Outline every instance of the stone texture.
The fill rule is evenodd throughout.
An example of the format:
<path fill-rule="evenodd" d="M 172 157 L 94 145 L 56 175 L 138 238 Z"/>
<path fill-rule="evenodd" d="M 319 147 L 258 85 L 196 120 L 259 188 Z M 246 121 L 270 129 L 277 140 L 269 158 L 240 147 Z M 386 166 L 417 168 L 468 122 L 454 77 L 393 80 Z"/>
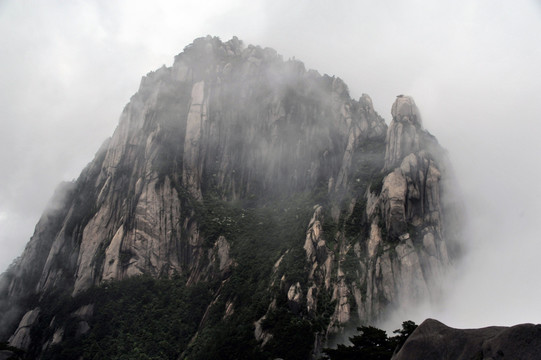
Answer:
<path fill-rule="evenodd" d="M 37 322 L 40 311 L 39 307 L 29 311 L 22 317 L 22 318 L 15 333 L 10 337 L 9 341 L 8 341 L 10 345 L 20 349 L 27 350 L 31 343 L 31 329 L 33 325 Z"/>
<path fill-rule="evenodd" d="M 221 272 L 225 271 L 231 266 L 233 262 L 230 256 L 230 249 L 231 247 L 228 241 L 221 235 L 216 242 L 214 249 L 216 256 L 211 259 L 211 263 L 217 263 Z"/>
<path fill-rule="evenodd" d="M 304 239 L 299 239 L 299 248 L 283 250 L 273 268 L 268 288 L 274 300 L 286 295 L 287 306 L 297 314 L 317 315 L 323 298 L 336 302 L 327 328 L 317 335 L 316 343 L 321 346 L 326 338 L 356 324 L 377 321 L 390 306 L 431 297 L 437 290 L 437 282 L 454 256 L 449 219 L 455 208 L 447 202 L 446 190 L 452 186 L 443 151 L 432 136 L 422 128 L 420 114 L 411 97 L 399 96 L 392 108 L 392 120 L 389 128 L 375 110 L 368 94 L 354 101 L 342 79 L 307 70 L 299 60 L 284 61 L 274 50 L 244 45 L 236 38 L 225 43 L 214 37 L 199 38 L 177 56 L 172 67 L 163 67 L 144 76 L 139 89 L 122 112 L 118 127 L 74 183 L 65 184 L 56 194 L 21 257 L 0 280 L 0 305 L 9 310 L 26 294 L 61 290 L 76 295 L 97 284 L 143 274 L 158 276 L 186 275 L 188 286 L 207 280 L 225 281 L 237 264 L 232 255 L 236 238 L 221 233 L 206 239 L 200 209 L 210 198 L 236 203 L 285 199 L 296 194 L 311 193 L 323 200 L 314 206 Z M 291 279 L 283 265 L 302 246 L 306 283 Z M 86 333 L 91 310 L 81 310 L 78 333 Z M 255 337 L 265 344 L 272 336 L 261 329 L 262 317 L 255 325 Z M 224 319 L 236 316 L 234 298 L 225 300 Z M 17 342 L 24 345 L 27 326 L 20 325 Z M 15 325 L 27 309 L 12 313 L 10 321 Z M 50 345 L 64 336 L 59 326 L 49 341 Z M 294 208 L 291 216 L 297 218 Z"/>
<path fill-rule="evenodd" d="M 414 101 L 410 96 L 399 95 L 392 107 L 391 113 L 393 118 L 387 131 L 385 163 L 385 169 L 391 169 L 395 166 L 406 156 L 411 153 L 419 150 L 421 146 L 421 142 L 419 130 L 422 126 L 420 114 Z"/>
<path fill-rule="evenodd" d="M 194 84 L 192 88 L 190 106 L 187 118 L 186 133 L 184 144 L 183 181 L 193 196 L 197 199 L 201 199 L 201 180 L 203 161 L 203 155 L 200 150 L 203 148 L 202 139 L 202 131 L 206 124 L 208 103 L 205 97 L 205 84 L 203 80 Z"/>
<path fill-rule="evenodd" d="M 428 319 L 423 322 L 409 337 L 398 353 L 393 356 L 392 360 L 412 360 L 416 359 L 439 360 L 449 359 L 458 360 L 483 359 L 497 359 L 530 360 L 538 359 L 541 351 L 541 325 L 527 324 L 522 324 L 510 327 L 489 327 L 477 329 L 457 329 L 451 328 L 434 319 Z"/>
<path fill-rule="evenodd" d="M 289 306 L 292 311 L 297 312 L 300 310 L 301 303 L 303 299 L 303 295 L 301 286 L 299 282 L 298 282 L 293 285 L 291 285 L 287 293 L 287 297 Z"/>

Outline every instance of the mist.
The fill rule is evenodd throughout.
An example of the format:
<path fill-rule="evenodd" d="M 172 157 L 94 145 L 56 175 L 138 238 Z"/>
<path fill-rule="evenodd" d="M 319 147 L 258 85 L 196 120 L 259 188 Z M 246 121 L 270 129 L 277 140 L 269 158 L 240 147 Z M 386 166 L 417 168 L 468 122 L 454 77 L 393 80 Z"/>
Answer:
<path fill-rule="evenodd" d="M 541 189 L 538 185 L 541 144 L 537 139 L 540 132 L 541 54 L 541 4 L 533 0 L 520 0 L 510 3 L 459 0 L 447 5 L 426 1 L 349 2 L 343 1 L 208 1 L 203 5 L 195 1 L 173 1 L 64 2 L 57 0 L 41 4 L 28 1 L 0 1 L 0 45 L 2 49 L 0 80 L 0 119 L 2 126 L 0 133 L 0 272 L 21 253 L 58 183 L 76 178 L 106 138 L 113 133 L 122 109 L 137 90 L 141 76 L 164 65 L 171 66 L 173 57 L 196 38 L 209 34 L 227 40 L 236 35 L 245 43 L 273 48 L 286 59 L 295 57 L 314 70 L 343 78 L 353 98 L 369 93 L 376 109 L 389 123 L 391 106 L 398 93 L 413 96 L 422 114 L 424 127 L 447 149 L 462 194 L 467 222 L 465 254 L 446 279 L 441 303 L 398 309 L 389 326 L 397 329 L 402 321 L 410 319 L 419 322 L 430 316 L 456 327 L 474 327 L 528 322 L 541 323 L 541 289 L 538 285 L 538 258 L 541 248 L 536 222 L 541 212 Z"/>

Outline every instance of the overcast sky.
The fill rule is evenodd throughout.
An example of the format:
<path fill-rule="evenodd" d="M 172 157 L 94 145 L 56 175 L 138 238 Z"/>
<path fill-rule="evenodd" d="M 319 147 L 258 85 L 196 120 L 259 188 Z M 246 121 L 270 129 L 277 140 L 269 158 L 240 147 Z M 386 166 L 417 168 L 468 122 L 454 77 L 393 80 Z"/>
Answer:
<path fill-rule="evenodd" d="M 474 327 L 494 324 L 509 325 L 521 322 L 541 322 L 541 244 L 538 224 L 541 218 L 541 141 L 541 2 L 537 0 L 494 1 L 490 0 L 421 1 L 409 0 L 367 1 L 322 0 L 150 1 L 61 1 L 0 0 L 0 272 L 23 250 L 46 203 L 59 182 L 76 178 L 104 140 L 113 133 L 122 109 L 136 91 L 141 77 L 164 64 L 171 66 L 174 57 L 195 38 L 209 34 L 228 41 L 234 34 L 246 43 L 274 48 L 286 58 L 294 57 L 320 72 L 341 77 L 349 86 L 352 97 L 368 92 L 377 110 L 389 123 L 391 106 L 397 94 L 413 95 L 422 113 L 425 127 L 447 148 L 461 187 L 470 221 L 468 240 L 472 247 L 449 285 L 445 304 L 435 309 L 424 307 L 403 314 L 417 321 L 433 315 L 455 327 Z"/>

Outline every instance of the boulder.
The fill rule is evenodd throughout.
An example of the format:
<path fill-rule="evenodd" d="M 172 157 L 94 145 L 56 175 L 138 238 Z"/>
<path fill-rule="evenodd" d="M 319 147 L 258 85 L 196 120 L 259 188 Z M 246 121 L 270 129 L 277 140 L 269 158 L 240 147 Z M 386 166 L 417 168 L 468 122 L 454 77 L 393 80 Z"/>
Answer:
<path fill-rule="evenodd" d="M 535 360 L 540 358 L 541 350 L 541 325 L 527 324 L 522 324 L 509 327 L 501 327 L 495 326 L 476 329 L 457 329 L 449 327 L 434 319 L 427 319 L 411 334 L 398 353 L 393 354 L 392 360 L 470 360 L 474 359 L 499 360 Z"/>

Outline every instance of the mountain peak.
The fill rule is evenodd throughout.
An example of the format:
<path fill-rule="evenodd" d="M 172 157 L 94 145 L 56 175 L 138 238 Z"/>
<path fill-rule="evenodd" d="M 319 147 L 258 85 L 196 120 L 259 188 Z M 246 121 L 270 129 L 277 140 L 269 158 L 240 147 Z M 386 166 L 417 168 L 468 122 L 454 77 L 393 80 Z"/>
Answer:
<path fill-rule="evenodd" d="M 384 170 L 390 170 L 400 163 L 407 155 L 417 152 L 422 149 L 429 147 L 429 143 L 435 142 L 432 136 L 423 129 L 419 110 L 411 96 L 398 95 L 391 108 L 392 120 L 387 131 L 386 146 L 385 163 Z"/>
<path fill-rule="evenodd" d="M 407 122 L 420 127 L 422 126 L 421 118 L 420 113 L 412 97 L 404 95 L 399 95 L 396 99 L 392 106 L 391 112 L 393 119 L 399 122 Z"/>
<path fill-rule="evenodd" d="M 156 302 L 128 315 L 161 321 L 159 315 L 172 310 L 178 317 L 173 324 L 196 324 L 179 330 L 160 323 L 147 325 L 173 330 L 174 356 L 213 358 L 212 349 L 233 341 L 244 358 L 308 358 L 316 355 L 324 342 L 356 324 L 377 321 L 393 306 L 426 298 L 437 292 L 437 279 L 451 263 L 447 248 L 452 245 L 440 182 L 447 177 L 439 160 L 430 157 L 416 106 L 411 97 L 399 97 L 392 108 L 393 118 L 389 127 L 374 109 L 370 97 L 364 93 L 358 101 L 351 98 L 344 80 L 307 70 L 299 60 L 285 60 L 273 49 L 244 45 L 236 37 L 226 42 L 210 36 L 197 39 L 176 57 L 172 67 L 163 67 L 144 76 L 140 88 L 123 110 L 117 129 L 65 195 L 55 213 L 43 217 L 19 262 L 0 278 L 1 337 L 13 336 L 11 345 L 25 347 L 35 358 L 73 344 L 95 348 L 90 342 L 99 340 L 100 348 L 113 336 L 101 330 L 99 320 L 111 318 L 112 301 L 130 303 L 142 297 Z M 195 291 L 198 301 L 188 301 L 166 311 L 163 307 L 171 302 L 158 297 L 181 299 Z M 119 344 L 111 344 L 106 357 L 112 358 Z M 113 283 L 128 289 L 121 294 L 115 293 Z M 159 293 L 146 290 L 169 284 Z M 116 333 L 131 333 L 133 329 L 121 328 Z M 60 317 L 51 309 L 66 309 Z M 164 343 L 164 329 L 156 343 Z M 304 344 L 296 349 L 290 348 L 291 343 Z M 135 291 L 141 296 L 123 297 Z"/>

